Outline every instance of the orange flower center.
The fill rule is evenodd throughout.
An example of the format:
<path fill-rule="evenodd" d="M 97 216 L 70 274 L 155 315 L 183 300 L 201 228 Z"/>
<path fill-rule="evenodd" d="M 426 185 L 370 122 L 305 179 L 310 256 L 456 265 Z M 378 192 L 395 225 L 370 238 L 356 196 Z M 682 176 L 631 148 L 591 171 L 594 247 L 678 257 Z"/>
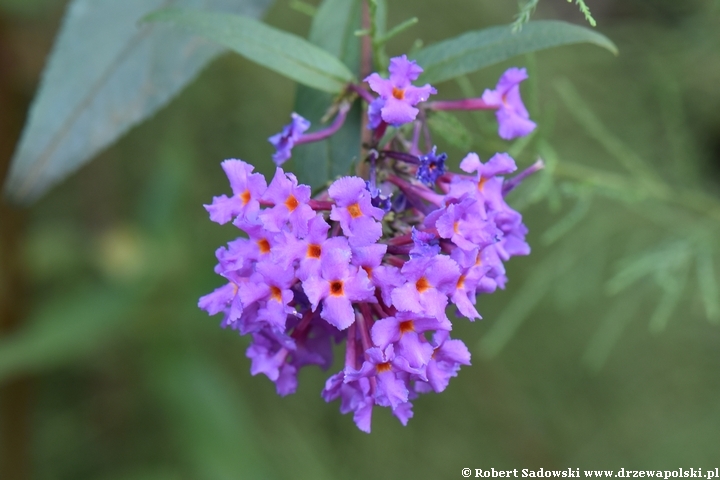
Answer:
<path fill-rule="evenodd" d="M 308 247 L 307 252 L 307 256 L 308 258 L 312 258 L 319 259 L 322 253 L 321 246 L 316 244 L 309 244 Z"/>
<path fill-rule="evenodd" d="M 416 288 L 420 294 L 424 292 L 430 288 L 430 285 L 426 278 L 423 275 L 416 283 Z"/>
<path fill-rule="evenodd" d="M 270 245 L 266 238 L 264 238 L 257 241 L 257 244 L 261 254 L 266 254 L 270 252 Z"/>
<path fill-rule="evenodd" d="M 350 214 L 352 218 L 357 218 L 362 216 L 363 215 L 359 205 L 357 202 L 347 207 L 347 209 Z"/>
<path fill-rule="evenodd" d="M 460 289 L 463 288 L 465 279 L 466 278 L 465 275 L 461 275 L 458 280 L 456 288 Z"/>
<path fill-rule="evenodd" d="M 362 268 L 367 274 L 369 279 L 373 278 L 372 277 L 372 268 L 368 266 L 362 266 Z"/>
<path fill-rule="evenodd" d="M 277 287 L 275 286 L 271 286 L 271 298 L 279 302 L 282 302 L 282 294 L 281 290 Z"/>
<path fill-rule="evenodd" d="M 242 203 L 243 206 L 247 205 L 251 198 L 251 194 L 247 188 L 245 191 L 240 194 L 240 196 Z"/>
<path fill-rule="evenodd" d="M 287 207 L 290 212 L 292 212 L 298 207 L 299 203 L 295 197 L 291 194 L 292 195 L 289 195 L 285 202 L 285 206 Z"/>
<path fill-rule="evenodd" d="M 378 373 L 381 373 L 391 371 L 391 366 L 389 362 L 385 362 L 383 363 L 377 364 L 376 369 Z"/>
<path fill-rule="evenodd" d="M 489 179 L 481 177 L 477 185 L 478 185 L 478 189 L 479 191 L 483 191 L 486 182 Z"/>
<path fill-rule="evenodd" d="M 405 91 L 404 89 L 400 89 L 396 87 L 393 87 L 392 94 L 393 97 L 399 100 L 403 100 L 405 95 Z"/>
<path fill-rule="evenodd" d="M 402 334 L 414 331 L 414 324 L 412 320 L 406 320 L 408 321 L 404 321 L 399 324 L 399 329 Z"/>
<path fill-rule="evenodd" d="M 331 295 L 336 296 L 343 296 L 344 294 L 343 283 L 342 281 L 333 281 L 330 285 L 330 291 Z"/>

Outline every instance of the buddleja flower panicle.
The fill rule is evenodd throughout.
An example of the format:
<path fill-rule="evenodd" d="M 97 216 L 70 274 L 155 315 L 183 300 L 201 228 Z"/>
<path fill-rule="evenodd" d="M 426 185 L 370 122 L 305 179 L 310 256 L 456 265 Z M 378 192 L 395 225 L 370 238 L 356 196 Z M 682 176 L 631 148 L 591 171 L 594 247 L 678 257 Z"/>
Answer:
<path fill-rule="evenodd" d="M 352 413 L 357 427 L 370 432 L 373 406 L 388 407 L 404 426 L 413 415 L 412 403 L 420 394 L 443 391 L 462 365 L 470 365 L 470 352 L 461 340 L 451 338 L 452 322 L 446 311 L 453 304 L 457 315 L 473 321 L 481 317 L 476 305 L 478 295 L 506 287 L 504 263 L 512 256 L 529 254 L 521 215 L 505 203 L 504 176 L 517 170 L 511 156 L 500 152 L 484 164 L 476 153 L 469 153 L 460 164 L 463 173 L 445 171 L 446 155 L 429 146 L 422 155 L 416 134 L 412 145 L 396 137 L 385 145 L 374 144 L 368 154 L 370 177 L 343 176 L 312 198 L 310 187 L 298 183 L 295 176 L 278 167 L 270 183 L 243 161 L 234 159 L 222 162 L 234 195 L 216 197 L 206 208 L 212 220 L 220 224 L 231 223 L 245 234 L 217 250 L 217 272 L 227 283 L 201 298 L 198 306 L 212 315 L 223 313 L 221 325 L 253 338 L 247 352 L 253 376 L 262 373 L 273 381 L 280 396 L 296 392 L 298 371 L 307 364 L 328 368 L 332 363 L 333 343 L 345 342 L 345 367 L 329 378 L 321 395 L 327 401 L 340 400 L 341 413 Z M 375 139 L 387 125 L 417 122 L 417 111 L 435 88 L 412 86 L 423 69 L 403 56 L 391 60 L 389 80 L 374 74 L 367 79 L 378 98 L 364 91 Z M 309 126 L 299 116 L 271 141 L 278 149 L 276 160 L 290 155 L 291 144 L 319 140 L 337 130 L 344 119 L 347 105 L 327 132 L 302 135 Z M 425 127 L 416 123 L 415 131 Z"/>

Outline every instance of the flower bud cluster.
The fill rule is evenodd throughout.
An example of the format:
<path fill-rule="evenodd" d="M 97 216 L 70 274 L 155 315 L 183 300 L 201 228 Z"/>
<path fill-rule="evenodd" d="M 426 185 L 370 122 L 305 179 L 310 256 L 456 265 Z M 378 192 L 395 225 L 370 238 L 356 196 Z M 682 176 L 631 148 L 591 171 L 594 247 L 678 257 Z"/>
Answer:
<path fill-rule="evenodd" d="M 453 326 L 446 312 L 449 303 L 456 307 L 456 314 L 472 321 L 481 317 L 476 308 L 476 295 L 504 288 L 506 281 L 504 263 L 512 256 L 529 254 L 521 215 L 506 204 L 504 196 L 514 185 L 503 178 L 517 169 L 511 156 L 500 152 L 484 163 L 472 152 L 460 162 L 461 174 L 445 171 L 446 154 L 437 154 L 434 147 L 422 156 L 416 143 L 407 146 L 401 138 L 394 138 L 384 145 L 373 144 L 368 153 L 369 180 L 354 176 L 339 178 L 312 199 L 310 186 L 298 184 L 296 177 L 278 167 L 270 184 L 245 161 L 230 159 L 222 163 L 233 193 L 216 197 L 206 207 L 212 220 L 221 224 L 231 222 L 245 234 L 216 251 L 216 271 L 227 283 L 199 300 L 199 306 L 211 315 L 223 313 L 222 326 L 253 336 L 248 352 L 253 376 L 261 372 L 274 382 L 280 396 L 295 392 L 299 368 L 312 363 L 326 369 L 333 364 L 333 344 L 345 342 L 344 367 L 328 379 L 321 395 L 328 402 L 339 398 L 341 413 L 352 413 L 357 427 L 369 433 L 373 406 L 388 407 L 404 425 L 412 416 L 412 401 L 423 393 L 443 391 L 462 365 L 470 365 L 470 353 L 462 341 L 449 337 Z M 374 73 L 366 80 L 379 97 L 365 92 L 373 138 L 378 139 L 387 126 L 416 122 L 418 104 L 436 89 L 411 85 L 423 70 L 403 56 L 391 60 L 389 81 Z M 293 142 L 303 143 L 302 132 L 293 132 L 293 124 L 306 130 L 308 126 L 299 116 L 275 138 L 282 157 L 288 156 Z"/>

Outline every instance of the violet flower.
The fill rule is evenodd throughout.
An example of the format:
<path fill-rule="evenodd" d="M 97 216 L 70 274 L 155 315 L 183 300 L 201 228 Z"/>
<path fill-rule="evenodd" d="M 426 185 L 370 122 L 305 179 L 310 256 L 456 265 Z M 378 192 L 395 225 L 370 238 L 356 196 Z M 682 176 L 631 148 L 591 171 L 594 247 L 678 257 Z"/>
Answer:
<path fill-rule="evenodd" d="M 259 199 L 267 187 L 265 179 L 261 174 L 253 173 L 254 167 L 241 160 L 230 159 L 222 162 L 221 165 L 230 182 L 233 196 L 228 198 L 225 194 L 214 198 L 211 205 L 205 205 L 211 220 L 220 224 L 224 224 L 239 216 L 243 218 L 251 218 L 259 211 Z"/>
<path fill-rule="evenodd" d="M 276 148 L 276 152 L 272 156 L 274 162 L 279 166 L 288 160 L 291 156 L 292 149 L 303 133 L 310 128 L 311 123 L 306 119 L 296 113 L 292 113 L 291 118 L 291 123 L 284 126 L 281 132 L 268 138 L 268 141 Z"/>
<path fill-rule="evenodd" d="M 519 85 L 523 81 L 528 78 L 526 68 L 509 68 L 500 78 L 494 90 L 486 89 L 482 96 L 482 101 L 489 106 L 497 108 L 496 115 L 499 125 L 499 136 L 504 139 L 509 140 L 529 134 L 536 128 L 536 124 L 529 119 L 529 114 L 521 99 Z"/>
<path fill-rule="evenodd" d="M 327 401 L 339 400 L 341 413 L 352 413 L 357 428 L 370 433 L 373 406 L 387 407 L 404 426 L 413 415 L 413 403 L 421 394 L 445 390 L 462 365 L 470 365 L 470 354 L 462 341 L 449 338 L 452 323 L 446 311 L 450 304 L 471 322 L 480 318 L 476 297 L 506 286 L 505 260 L 530 253 L 522 216 L 505 202 L 505 195 L 543 165 L 541 161 L 508 181 L 503 177 L 516 170 L 514 159 L 500 152 L 484 163 L 472 152 L 460 162 L 461 173 L 446 172 L 446 154 L 436 154 L 424 116 L 417 117 L 415 105 L 436 91 L 431 86 L 413 87 L 422 69 L 404 56 L 391 59 L 389 80 L 373 74 L 366 79 L 379 98 L 355 84 L 339 99 L 335 121 L 322 131 L 304 134 L 310 123 L 293 113 L 292 123 L 270 139 L 277 150 L 274 157 L 278 165 L 290 157 L 292 146 L 325 139 L 339 131 L 356 96 L 369 103 L 369 153 L 357 170 L 369 169 L 368 178 L 349 176 L 339 178 L 312 198 L 310 186 L 298 184 L 296 177 L 278 167 L 270 184 L 242 160 L 228 160 L 222 163 L 234 194 L 215 197 L 207 207 L 211 220 L 223 224 L 231 221 L 243 234 L 216 250 L 215 272 L 223 278 L 222 285 L 200 299 L 197 305 L 211 315 L 222 315 L 221 325 L 253 338 L 247 352 L 251 375 L 263 374 L 273 381 L 280 396 L 296 392 L 299 369 L 310 364 L 328 368 L 333 362 L 334 344 L 345 343 L 344 369 L 328 378 L 321 396 Z M 451 102 L 433 102 L 427 107 L 441 109 L 497 108 L 502 136 L 515 135 L 531 126 L 519 96 L 518 84 L 525 71 L 511 69 L 504 75 L 495 91 L 487 91 L 483 98 Z M 385 145 L 378 144 L 388 124 L 399 125 L 415 120 L 412 142 L 402 136 L 408 132 L 393 132 Z M 417 144 L 424 135 L 428 154 L 422 155 Z"/>
<path fill-rule="evenodd" d="M 369 83 L 371 89 L 379 94 L 384 103 L 381 107 L 378 103 L 373 102 L 373 113 L 380 107 L 381 116 L 384 121 L 393 126 L 398 126 L 415 120 L 419 110 L 413 106 L 427 100 L 430 94 L 435 94 L 437 90 L 428 84 L 418 88 L 412 84 L 424 70 L 414 62 L 407 59 L 406 55 L 390 59 L 389 70 L 390 74 L 389 79 L 383 79 L 378 73 L 373 73 L 364 80 Z M 376 117 L 372 116 L 370 121 L 374 123 Z"/>

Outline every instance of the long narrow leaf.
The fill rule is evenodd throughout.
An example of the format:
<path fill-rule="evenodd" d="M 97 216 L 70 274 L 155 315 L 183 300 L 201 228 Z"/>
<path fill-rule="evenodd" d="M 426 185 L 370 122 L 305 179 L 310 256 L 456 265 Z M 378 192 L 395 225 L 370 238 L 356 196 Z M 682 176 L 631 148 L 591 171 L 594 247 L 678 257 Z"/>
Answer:
<path fill-rule="evenodd" d="M 525 24 L 521 32 L 512 33 L 512 26 L 500 26 L 466 33 L 454 38 L 431 45 L 417 52 L 413 58 L 426 70 L 420 78 L 421 82 L 437 83 L 464 75 L 519 55 L 558 46 L 581 43 L 588 43 L 597 45 L 617 54 L 617 47 L 605 36 L 587 28 L 560 21 L 535 21 Z"/>
<path fill-rule="evenodd" d="M 353 78 L 352 72 L 336 57 L 324 50 L 295 35 L 281 31 L 249 17 L 228 14 L 172 8 L 155 12 L 144 19 L 148 22 L 165 22 L 180 26 L 232 50 L 255 62 L 307 86 L 333 93 L 340 92 Z"/>
<path fill-rule="evenodd" d="M 696 270 L 699 287 L 708 320 L 713 323 L 720 323 L 720 293 L 718 290 L 718 284 L 716 279 L 713 255 L 709 247 L 705 247 L 698 251 L 696 255 Z"/>
<path fill-rule="evenodd" d="M 217 45 L 201 41 L 184 32 L 148 25 L 138 28 L 138 19 L 163 6 L 196 6 L 257 17 L 262 15 L 272 0 L 129 0 L 117 1 L 73 0 L 69 6 L 34 100 L 5 185 L 5 195 L 15 203 L 29 204 L 119 138 L 133 126 L 151 116 L 179 92 L 205 65 L 223 51 Z"/>

